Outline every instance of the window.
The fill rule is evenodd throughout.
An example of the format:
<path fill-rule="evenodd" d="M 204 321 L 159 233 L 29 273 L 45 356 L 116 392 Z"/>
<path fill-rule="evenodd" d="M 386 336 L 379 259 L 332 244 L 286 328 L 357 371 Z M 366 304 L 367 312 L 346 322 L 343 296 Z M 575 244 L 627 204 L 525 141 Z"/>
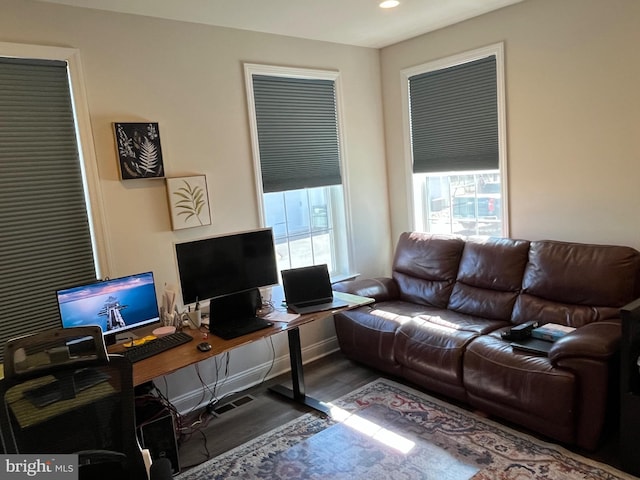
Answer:
<path fill-rule="evenodd" d="M 412 203 L 414 229 L 436 233 L 477 234 L 499 236 L 508 236 L 507 214 L 506 177 L 503 75 L 502 44 L 405 70 L 403 74 L 409 137 L 410 167 L 413 194 Z"/>
<path fill-rule="evenodd" d="M 279 270 L 326 263 L 333 278 L 349 275 L 348 239 L 344 188 L 342 184 L 339 115 L 337 105 L 337 73 L 261 66 L 246 64 L 245 69 L 257 182 L 262 205 L 261 212 L 263 225 L 273 227 Z"/>
<path fill-rule="evenodd" d="M 92 234 L 93 221 L 87 209 L 91 199 L 85 186 L 92 170 L 82 159 L 93 153 L 85 145 L 80 149 L 79 117 L 86 126 L 87 118 L 80 82 L 71 89 L 71 78 L 78 79 L 78 71 L 72 72 L 71 65 L 78 68 L 77 50 L 31 47 L 22 45 L 0 44 L 0 221 L 3 231 L 0 242 L 0 263 L 2 267 L 0 290 L 4 311 L 8 313 L 0 324 L 0 346 L 9 338 L 60 325 L 55 296 L 56 289 L 96 280 L 100 260 L 94 253 L 98 238 Z"/>

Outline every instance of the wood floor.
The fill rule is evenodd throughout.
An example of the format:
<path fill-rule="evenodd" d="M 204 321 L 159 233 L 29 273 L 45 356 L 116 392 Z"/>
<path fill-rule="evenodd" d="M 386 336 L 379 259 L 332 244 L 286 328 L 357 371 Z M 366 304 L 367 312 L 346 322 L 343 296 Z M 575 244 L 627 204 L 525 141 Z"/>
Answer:
<path fill-rule="evenodd" d="M 262 384 L 227 399 L 223 404 L 228 404 L 229 409 L 215 415 L 210 415 L 204 412 L 200 421 L 189 435 L 184 435 L 179 441 L 179 455 L 182 472 L 288 422 L 310 411 L 306 407 L 298 405 L 268 391 L 269 386 L 280 383 L 290 386 L 288 374 L 269 380 Z M 346 359 L 341 353 L 337 352 L 315 362 L 305 365 L 305 381 L 307 394 L 321 400 L 329 401 L 346 394 L 384 375 L 379 372 Z M 617 428 L 610 428 L 600 449 L 594 452 L 573 451 L 619 468 Z M 186 424 L 196 422 L 199 416 L 194 414 L 194 418 L 184 419 Z"/>

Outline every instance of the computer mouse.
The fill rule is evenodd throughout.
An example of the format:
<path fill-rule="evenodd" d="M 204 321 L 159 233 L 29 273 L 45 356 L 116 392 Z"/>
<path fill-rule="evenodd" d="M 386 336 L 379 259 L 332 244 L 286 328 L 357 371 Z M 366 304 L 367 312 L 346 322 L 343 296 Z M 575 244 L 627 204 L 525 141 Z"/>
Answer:
<path fill-rule="evenodd" d="M 207 342 L 202 342 L 197 345 L 197 349 L 203 352 L 205 352 L 211 350 L 212 346 Z"/>

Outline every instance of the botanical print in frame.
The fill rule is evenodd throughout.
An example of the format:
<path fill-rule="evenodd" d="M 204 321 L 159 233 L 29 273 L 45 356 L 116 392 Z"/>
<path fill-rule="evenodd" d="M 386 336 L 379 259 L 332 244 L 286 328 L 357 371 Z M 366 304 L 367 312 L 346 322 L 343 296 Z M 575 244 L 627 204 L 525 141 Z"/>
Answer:
<path fill-rule="evenodd" d="M 194 176 L 178 177 L 166 178 L 167 190 L 173 230 L 202 226 L 211 224 L 211 217 L 206 180 L 206 175 L 198 175 Z"/>
<path fill-rule="evenodd" d="M 113 123 L 118 153 L 121 176 L 121 180 L 147 178 L 164 178 L 163 162 L 160 141 L 158 123 Z"/>

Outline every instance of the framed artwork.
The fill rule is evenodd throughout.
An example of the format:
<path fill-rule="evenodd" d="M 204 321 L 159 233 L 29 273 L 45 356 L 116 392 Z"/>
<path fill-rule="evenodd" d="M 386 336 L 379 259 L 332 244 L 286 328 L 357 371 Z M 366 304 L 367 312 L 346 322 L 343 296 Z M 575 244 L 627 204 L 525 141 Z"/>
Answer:
<path fill-rule="evenodd" d="M 209 225 L 211 224 L 211 216 L 206 179 L 206 175 L 194 175 L 196 176 L 174 177 L 166 179 L 172 226 L 173 230 Z"/>
<path fill-rule="evenodd" d="M 158 123 L 113 123 L 119 160 L 121 180 L 149 178 L 164 178 L 163 162 L 160 141 Z"/>

